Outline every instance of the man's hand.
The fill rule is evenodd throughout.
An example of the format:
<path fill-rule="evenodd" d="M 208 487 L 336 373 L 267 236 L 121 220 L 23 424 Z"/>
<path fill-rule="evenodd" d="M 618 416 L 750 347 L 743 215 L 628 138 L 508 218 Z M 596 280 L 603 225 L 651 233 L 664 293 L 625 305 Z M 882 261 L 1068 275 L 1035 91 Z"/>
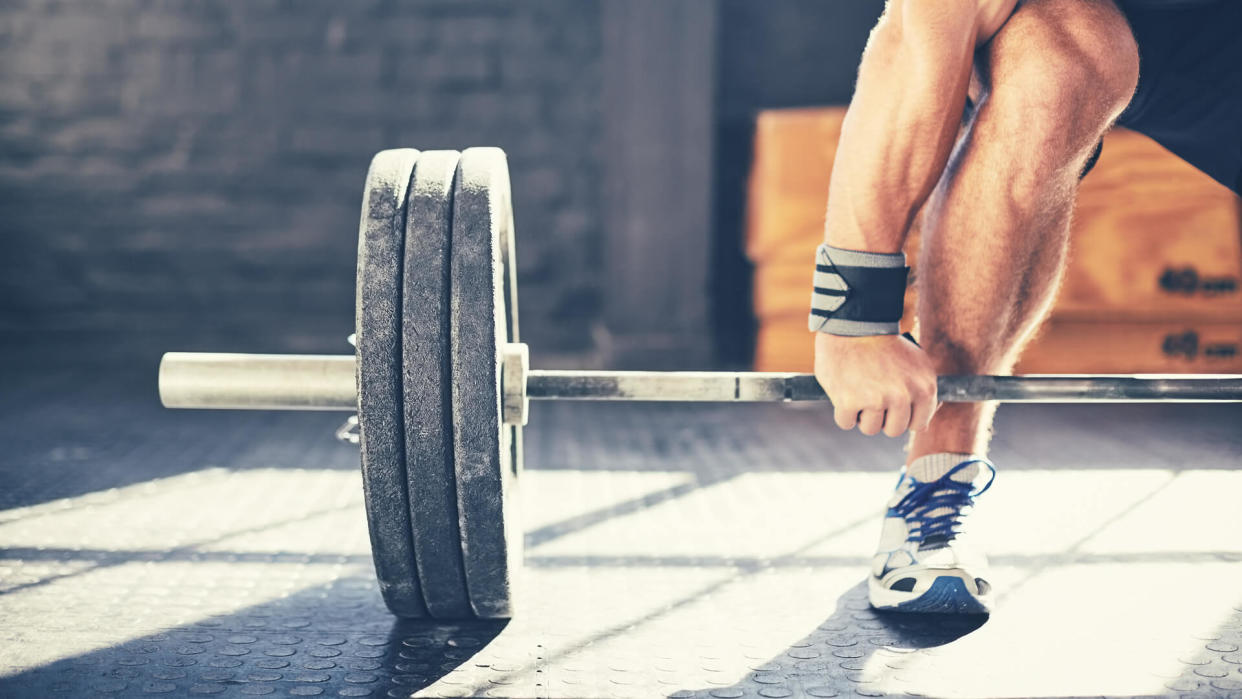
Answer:
<path fill-rule="evenodd" d="M 913 342 L 901 336 L 842 337 L 820 332 L 815 339 L 815 376 L 835 407 L 835 422 L 843 429 L 849 430 L 857 426 L 862 433 L 873 436 L 883 430 L 889 437 L 898 437 L 907 430 L 918 431 L 926 428 L 937 406 L 937 376 L 928 355 Z"/>

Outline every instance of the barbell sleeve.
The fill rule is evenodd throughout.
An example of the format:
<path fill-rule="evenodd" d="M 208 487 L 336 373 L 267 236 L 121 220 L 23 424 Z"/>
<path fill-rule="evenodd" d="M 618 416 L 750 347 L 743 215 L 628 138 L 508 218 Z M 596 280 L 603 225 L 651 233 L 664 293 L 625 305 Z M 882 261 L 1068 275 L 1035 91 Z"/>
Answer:
<path fill-rule="evenodd" d="M 159 392 L 163 405 L 172 408 L 349 411 L 357 410 L 355 358 L 349 355 L 289 355 L 173 352 L 165 355 L 160 366 Z M 596 400 L 732 402 L 818 401 L 827 399 L 813 375 L 771 372 L 697 372 L 526 370 L 525 397 L 534 400 Z M 1035 375 L 1031 376 L 946 376 L 938 378 L 939 399 L 946 402 L 972 402 L 981 401 L 1073 403 L 1085 402 L 1242 402 L 1242 375 Z"/>
<path fill-rule="evenodd" d="M 159 393 L 162 404 L 169 408 L 282 410 L 335 411 L 357 411 L 356 361 L 353 355 L 300 355 L 170 352 L 161 359 L 159 370 Z"/>

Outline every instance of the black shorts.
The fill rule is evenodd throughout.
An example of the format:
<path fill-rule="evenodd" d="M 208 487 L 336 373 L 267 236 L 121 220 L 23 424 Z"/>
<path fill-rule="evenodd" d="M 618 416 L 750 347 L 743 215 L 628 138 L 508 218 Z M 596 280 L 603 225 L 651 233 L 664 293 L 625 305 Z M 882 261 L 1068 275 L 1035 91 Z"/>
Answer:
<path fill-rule="evenodd" d="M 1242 189 L 1242 0 L 1118 0 L 1136 37 L 1140 59 L 1140 76 L 1135 96 L 1117 123 L 1146 135 L 1237 193 Z"/>

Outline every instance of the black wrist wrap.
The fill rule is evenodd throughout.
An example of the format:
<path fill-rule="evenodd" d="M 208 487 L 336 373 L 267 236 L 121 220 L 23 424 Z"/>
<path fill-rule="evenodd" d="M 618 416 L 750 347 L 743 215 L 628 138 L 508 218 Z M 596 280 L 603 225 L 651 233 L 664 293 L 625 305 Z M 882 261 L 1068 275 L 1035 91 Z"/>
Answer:
<path fill-rule="evenodd" d="M 861 336 L 899 333 L 898 324 L 903 312 L 905 291 L 909 271 L 903 253 L 887 254 L 844 250 L 823 244 L 817 250 L 811 309 L 808 322 L 809 330 L 845 336 Z"/>

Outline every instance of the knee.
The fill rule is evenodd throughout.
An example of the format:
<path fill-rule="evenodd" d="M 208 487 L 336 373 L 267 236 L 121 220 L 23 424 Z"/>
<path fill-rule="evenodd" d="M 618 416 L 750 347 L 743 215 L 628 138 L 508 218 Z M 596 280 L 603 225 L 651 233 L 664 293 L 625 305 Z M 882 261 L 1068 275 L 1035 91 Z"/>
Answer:
<path fill-rule="evenodd" d="M 1137 44 L 1124 17 L 1111 0 L 1033 0 L 1022 5 L 986 47 L 982 56 L 987 96 L 995 108 L 1003 110 L 1022 122 L 1025 129 L 1069 137 L 1075 150 L 1091 146 L 1130 102 L 1137 84 L 1139 68 Z"/>

